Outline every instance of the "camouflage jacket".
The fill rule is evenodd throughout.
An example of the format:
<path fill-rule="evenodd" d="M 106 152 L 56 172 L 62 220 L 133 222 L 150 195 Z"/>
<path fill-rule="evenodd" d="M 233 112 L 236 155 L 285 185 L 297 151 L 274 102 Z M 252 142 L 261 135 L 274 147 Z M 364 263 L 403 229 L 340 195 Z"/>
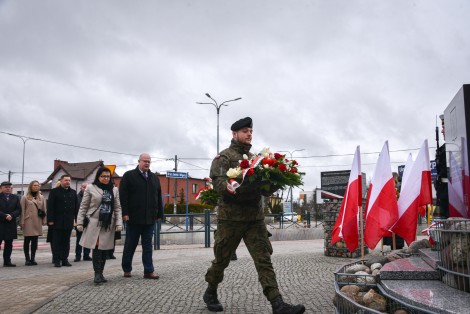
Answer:
<path fill-rule="evenodd" d="M 260 188 L 254 184 L 249 184 L 245 182 L 236 190 L 236 194 L 232 195 L 227 190 L 226 183 L 229 179 L 226 174 L 230 168 L 235 168 L 239 166 L 239 161 L 243 159 L 243 154 L 247 154 L 249 158 L 254 155 L 249 152 L 251 145 L 242 144 L 232 139 L 230 147 L 224 150 L 213 160 L 210 172 L 210 176 L 213 181 L 214 189 L 220 193 L 221 197 L 218 203 L 218 219 L 222 220 L 241 221 L 252 221 L 264 219 L 264 213 L 261 207 L 261 197 L 262 193 Z"/>

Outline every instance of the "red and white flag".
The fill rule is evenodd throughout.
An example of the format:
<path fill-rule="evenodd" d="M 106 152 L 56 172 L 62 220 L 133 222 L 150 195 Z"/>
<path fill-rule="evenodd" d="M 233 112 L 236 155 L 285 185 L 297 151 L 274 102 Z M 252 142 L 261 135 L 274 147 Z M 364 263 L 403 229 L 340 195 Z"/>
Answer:
<path fill-rule="evenodd" d="M 403 238 L 409 246 L 416 239 L 416 235 L 419 207 L 432 203 L 431 180 L 429 153 L 427 140 L 425 140 L 421 148 L 413 165 L 408 173 L 406 184 L 402 186 L 400 196 L 398 202 L 398 219 L 391 229 L 395 233 Z"/>
<path fill-rule="evenodd" d="M 358 248 L 358 236 L 359 232 L 358 227 L 358 208 L 362 203 L 362 179 L 361 170 L 360 147 L 357 146 L 353 161 L 352 168 L 350 174 L 349 180 L 340 209 L 340 213 L 333 229 L 332 236 L 331 245 L 343 239 L 349 251 L 352 252 Z"/>
<path fill-rule="evenodd" d="M 388 142 L 386 141 L 379 156 L 374 175 L 371 181 L 366 204 L 366 222 L 364 234 L 364 242 L 370 249 L 374 249 L 382 237 L 391 235 L 389 229 L 396 221 L 398 217 L 398 212 L 395 185 L 391 169 L 388 146 Z"/>

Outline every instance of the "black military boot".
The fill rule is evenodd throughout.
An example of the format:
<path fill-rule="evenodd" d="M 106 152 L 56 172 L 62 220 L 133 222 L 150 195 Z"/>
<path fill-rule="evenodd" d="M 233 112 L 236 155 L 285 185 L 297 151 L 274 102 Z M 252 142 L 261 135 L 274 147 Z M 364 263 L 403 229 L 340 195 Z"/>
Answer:
<path fill-rule="evenodd" d="M 209 311 L 215 312 L 219 312 L 223 311 L 223 307 L 220 303 L 217 297 L 217 290 L 212 288 L 208 287 L 205 292 L 203 298 L 203 299 L 206 304 Z"/>
<path fill-rule="evenodd" d="M 300 304 L 294 306 L 284 302 L 281 296 L 279 296 L 272 300 L 271 302 L 273 313 L 274 314 L 299 314 L 304 313 L 305 309 L 304 305 Z"/>

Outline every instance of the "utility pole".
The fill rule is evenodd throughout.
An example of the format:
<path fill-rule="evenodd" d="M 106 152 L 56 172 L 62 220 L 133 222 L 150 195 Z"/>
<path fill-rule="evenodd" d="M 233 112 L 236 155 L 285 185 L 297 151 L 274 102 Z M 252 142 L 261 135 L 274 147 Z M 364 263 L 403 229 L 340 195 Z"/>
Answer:
<path fill-rule="evenodd" d="M 9 171 L 8 174 L 8 182 L 11 182 L 11 177 L 12 171 Z"/>
<path fill-rule="evenodd" d="M 177 180 L 178 179 L 174 178 L 174 214 L 177 214 Z M 177 169 L 177 155 L 175 155 L 175 165 L 174 170 L 176 173 Z"/>

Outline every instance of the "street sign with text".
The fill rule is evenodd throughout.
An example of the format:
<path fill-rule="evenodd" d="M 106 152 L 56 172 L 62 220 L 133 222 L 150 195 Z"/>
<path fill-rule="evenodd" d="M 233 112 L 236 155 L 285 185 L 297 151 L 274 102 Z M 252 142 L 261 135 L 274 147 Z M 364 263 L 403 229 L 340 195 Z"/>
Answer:
<path fill-rule="evenodd" d="M 184 172 L 180 172 L 168 171 L 166 175 L 166 177 L 170 178 L 174 178 L 179 179 L 179 178 L 184 179 L 188 178 L 188 173 Z"/>

